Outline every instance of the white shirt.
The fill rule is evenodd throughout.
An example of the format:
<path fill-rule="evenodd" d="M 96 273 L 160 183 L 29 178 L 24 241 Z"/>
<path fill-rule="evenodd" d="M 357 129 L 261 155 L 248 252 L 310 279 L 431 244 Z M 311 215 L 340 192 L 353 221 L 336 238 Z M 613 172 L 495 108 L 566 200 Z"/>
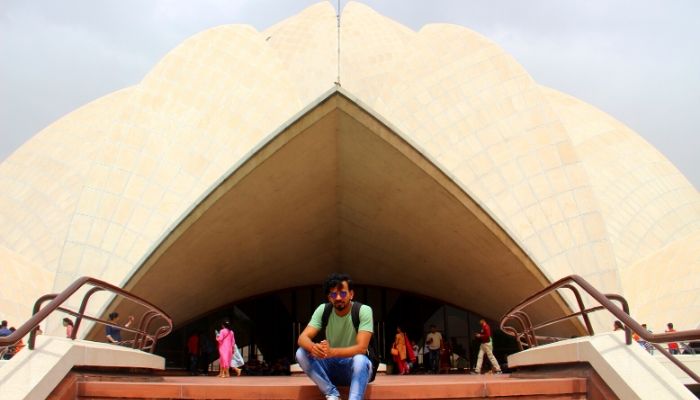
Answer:
<path fill-rule="evenodd" d="M 442 339 L 441 333 L 436 331 L 436 332 L 432 333 L 432 332 L 427 334 L 426 338 L 426 342 L 430 350 L 436 350 L 440 349 L 440 346 Z"/>

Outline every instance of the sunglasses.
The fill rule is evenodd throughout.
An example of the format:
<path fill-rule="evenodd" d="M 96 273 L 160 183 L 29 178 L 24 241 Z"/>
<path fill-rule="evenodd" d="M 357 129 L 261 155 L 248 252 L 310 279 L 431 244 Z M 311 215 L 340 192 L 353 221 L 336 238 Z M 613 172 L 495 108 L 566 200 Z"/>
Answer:
<path fill-rule="evenodd" d="M 347 297 L 348 293 L 348 291 L 338 291 L 336 292 L 331 292 L 329 293 L 329 297 L 333 299 L 340 297 L 341 299 L 345 299 Z"/>

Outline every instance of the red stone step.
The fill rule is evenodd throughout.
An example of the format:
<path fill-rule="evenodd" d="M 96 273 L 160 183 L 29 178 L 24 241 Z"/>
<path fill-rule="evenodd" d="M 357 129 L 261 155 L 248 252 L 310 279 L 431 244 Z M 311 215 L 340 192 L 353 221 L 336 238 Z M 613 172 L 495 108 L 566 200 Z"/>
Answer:
<path fill-rule="evenodd" d="M 235 377 L 229 378 L 207 377 L 180 377 L 96 376 L 84 375 L 77 380 L 78 399 L 183 399 L 306 400 L 323 398 L 314 384 L 306 376 L 292 377 Z M 369 385 L 365 398 L 386 400 L 427 399 L 437 400 L 478 399 L 585 399 L 587 395 L 586 378 L 512 379 L 507 375 L 428 375 L 410 376 L 378 376 L 375 382 Z M 341 388 L 341 396 L 347 399 L 347 388 Z"/>

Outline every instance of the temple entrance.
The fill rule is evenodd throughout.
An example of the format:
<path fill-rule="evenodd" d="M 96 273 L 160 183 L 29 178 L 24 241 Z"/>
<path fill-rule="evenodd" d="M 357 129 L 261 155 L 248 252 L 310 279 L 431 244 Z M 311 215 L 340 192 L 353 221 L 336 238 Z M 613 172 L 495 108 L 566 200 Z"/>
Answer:
<path fill-rule="evenodd" d="M 188 337 L 194 333 L 214 341 L 214 330 L 220 328 L 221 321 L 225 319 L 232 321 L 236 340 L 249 367 L 246 373 L 254 375 L 277 375 L 286 374 L 290 364 L 295 363 L 294 356 L 298 336 L 308 322 L 315 308 L 325 300 L 319 285 L 282 290 L 250 298 L 215 310 L 185 324 L 159 343 L 157 353 L 165 357 L 168 369 L 184 369 L 187 365 L 186 345 Z M 382 360 L 391 366 L 392 362 L 390 352 L 397 326 L 401 326 L 418 350 L 414 373 L 425 373 L 426 350 L 424 341 L 431 325 L 435 325 L 444 336 L 447 360 L 443 359 L 442 373 L 463 372 L 474 366 L 479 345 L 473 341 L 474 333 L 479 331 L 479 315 L 472 312 L 437 300 L 390 288 L 361 285 L 355 285 L 355 300 L 372 306 L 374 314 L 374 338 Z M 507 355 L 518 350 L 514 340 L 498 331 L 496 321 L 489 321 L 493 329 L 495 353 L 500 362 L 504 363 Z M 218 356 L 215 351 L 208 362 L 214 361 Z"/>
<path fill-rule="evenodd" d="M 411 337 L 421 339 L 431 319 L 463 348 L 463 358 L 471 363 L 474 355 L 468 340 L 477 322 L 465 310 L 473 310 L 493 321 L 524 298 L 546 286 L 549 281 L 514 239 L 456 182 L 421 152 L 350 99 L 338 93 L 326 99 L 275 136 L 234 170 L 166 234 L 123 287 L 163 308 L 171 317 L 181 337 L 173 336 L 169 350 L 182 354 L 184 338 L 193 328 L 211 334 L 223 317 L 238 319 L 239 342 L 245 344 L 253 360 L 261 353 L 264 359 L 292 358 L 296 337 L 323 296 L 311 288 L 333 270 L 348 272 L 359 285 L 357 299 L 374 307 L 379 351 L 386 356 L 396 324 L 403 324 Z M 534 306 L 531 316 L 539 320 L 550 320 L 569 308 L 562 297 L 553 296 Z M 581 328 L 576 321 L 556 327 L 557 336 L 575 335 Z M 117 300 L 111 307 L 128 316 L 132 309 Z M 98 338 L 103 332 L 94 329 L 91 337 Z M 439 311 L 446 304 L 456 310 Z"/>

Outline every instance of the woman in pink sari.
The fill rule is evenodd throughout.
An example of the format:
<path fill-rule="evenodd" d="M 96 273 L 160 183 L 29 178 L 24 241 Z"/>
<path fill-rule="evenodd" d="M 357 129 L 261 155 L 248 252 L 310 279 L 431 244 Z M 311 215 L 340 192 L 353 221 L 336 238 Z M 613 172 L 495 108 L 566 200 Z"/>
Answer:
<path fill-rule="evenodd" d="M 231 362 L 235 340 L 229 321 L 222 322 L 221 330 L 215 333 L 218 344 L 220 371 L 218 376 L 224 378 L 229 376 L 229 370 Z"/>

